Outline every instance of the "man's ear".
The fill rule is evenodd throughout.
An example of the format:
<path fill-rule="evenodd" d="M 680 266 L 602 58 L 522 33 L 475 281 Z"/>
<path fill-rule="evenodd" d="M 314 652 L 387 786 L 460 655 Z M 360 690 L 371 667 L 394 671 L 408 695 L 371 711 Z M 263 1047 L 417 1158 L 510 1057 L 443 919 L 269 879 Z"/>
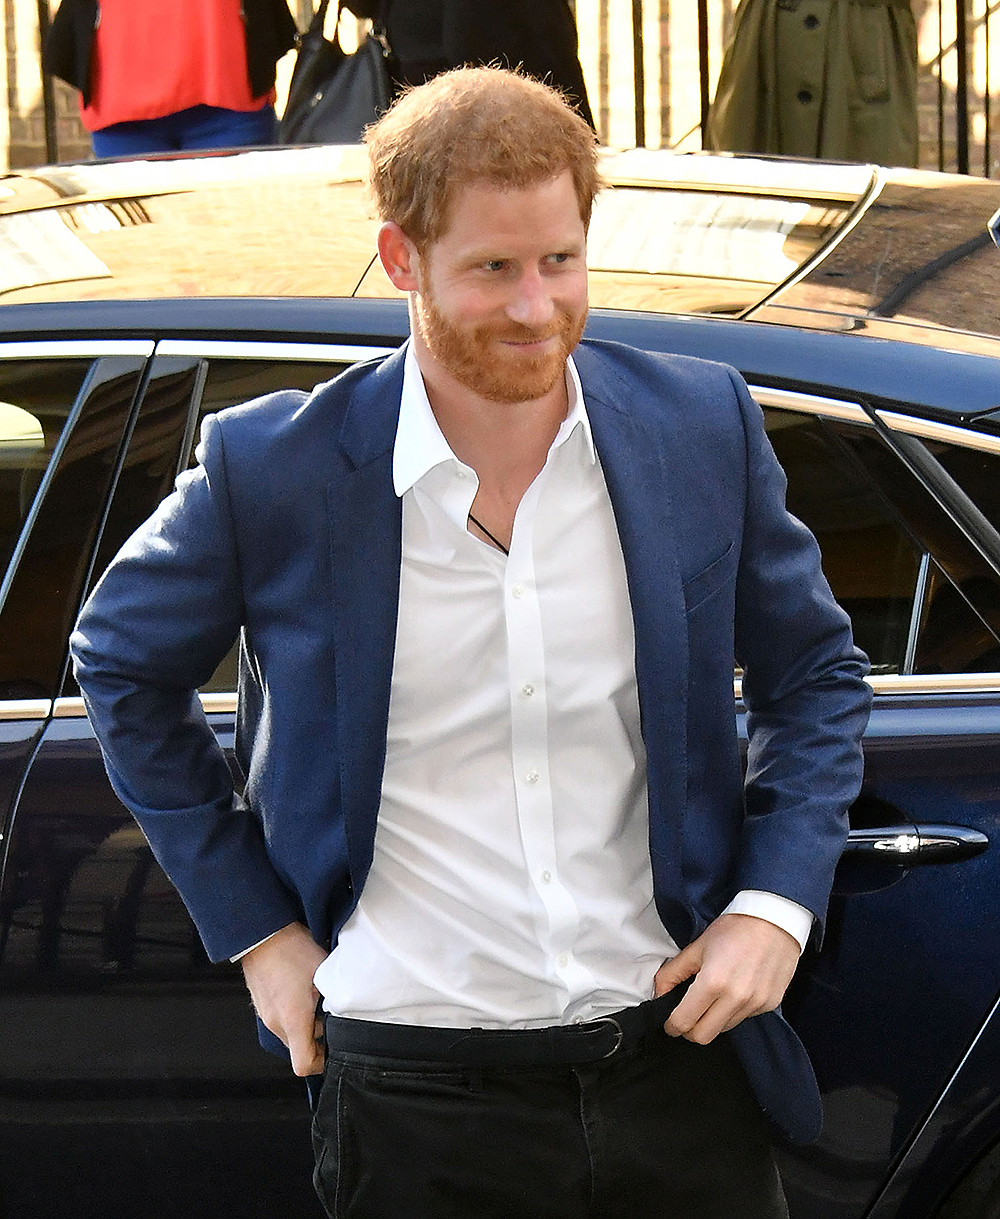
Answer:
<path fill-rule="evenodd" d="M 379 230 L 377 244 L 380 261 L 391 283 L 400 291 L 409 292 L 418 290 L 419 257 L 413 243 L 396 222 L 384 222 Z"/>

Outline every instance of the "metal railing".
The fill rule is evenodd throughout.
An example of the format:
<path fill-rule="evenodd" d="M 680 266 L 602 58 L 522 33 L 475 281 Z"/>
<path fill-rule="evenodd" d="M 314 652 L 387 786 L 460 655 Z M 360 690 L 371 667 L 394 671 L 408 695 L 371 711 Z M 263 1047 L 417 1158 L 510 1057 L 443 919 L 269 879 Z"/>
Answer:
<path fill-rule="evenodd" d="M 944 28 L 945 0 L 937 0 L 938 55 L 930 66 L 934 68 L 937 84 L 938 146 L 938 167 L 946 167 L 946 125 L 950 116 L 948 112 L 945 79 L 949 56 L 954 58 L 955 70 L 954 114 L 956 167 L 960 173 L 979 172 L 989 178 L 994 167 L 993 144 L 991 60 L 993 49 L 991 44 L 992 20 L 1000 9 L 1000 4 L 990 4 L 988 0 L 955 0 L 955 38 L 946 46 Z M 974 146 L 981 142 L 982 166 L 971 166 L 971 156 Z M 982 132 L 973 131 L 978 122 Z"/>
<path fill-rule="evenodd" d="M 999 170 L 994 138 L 992 82 L 996 72 L 993 22 L 1000 20 L 1000 0 L 912 0 L 920 29 L 919 101 L 921 116 L 921 163 L 926 167 L 990 176 Z M 631 0 L 633 133 L 636 145 L 677 146 L 692 134 L 667 121 L 656 134 L 649 129 L 651 74 L 647 67 L 663 50 L 642 33 L 650 28 L 646 12 L 656 9 L 660 31 L 670 28 L 671 11 L 691 4 L 686 0 Z M 703 133 L 735 0 L 697 0 L 697 125 Z M 582 56 L 592 39 L 598 40 L 598 57 L 603 60 L 609 53 L 605 27 L 588 29 L 589 6 L 582 0 L 576 4 Z M 677 49 L 670 46 L 666 74 L 674 73 Z M 600 96 L 594 113 L 607 112 L 606 98 Z M 597 87 L 605 87 L 609 73 L 602 73 Z M 604 12 L 615 0 L 601 0 Z"/>

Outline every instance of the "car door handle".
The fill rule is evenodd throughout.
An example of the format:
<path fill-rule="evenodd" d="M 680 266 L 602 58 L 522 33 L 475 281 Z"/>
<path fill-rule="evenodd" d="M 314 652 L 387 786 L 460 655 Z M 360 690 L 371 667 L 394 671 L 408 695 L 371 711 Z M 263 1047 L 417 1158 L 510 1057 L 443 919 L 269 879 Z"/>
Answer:
<path fill-rule="evenodd" d="M 979 855 L 989 844 L 989 838 L 979 831 L 966 827 L 943 824 L 906 823 L 850 830 L 844 854 L 868 856 L 907 866 L 936 862 L 952 862 Z"/>

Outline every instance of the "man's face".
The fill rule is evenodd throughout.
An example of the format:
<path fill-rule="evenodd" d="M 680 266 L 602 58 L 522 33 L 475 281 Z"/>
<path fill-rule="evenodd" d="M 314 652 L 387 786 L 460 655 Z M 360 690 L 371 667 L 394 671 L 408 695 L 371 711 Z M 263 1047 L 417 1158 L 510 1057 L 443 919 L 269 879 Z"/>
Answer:
<path fill-rule="evenodd" d="M 416 342 L 442 371 L 480 397 L 500 403 L 532 402 L 546 395 L 564 375 L 566 359 L 581 337 L 587 313 L 586 233 L 569 171 L 558 177 L 525 189 L 504 191 L 489 185 L 469 185 L 458 192 L 451 205 L 447 232 L 419 257 L 419 289 L 415 298 Z"/>

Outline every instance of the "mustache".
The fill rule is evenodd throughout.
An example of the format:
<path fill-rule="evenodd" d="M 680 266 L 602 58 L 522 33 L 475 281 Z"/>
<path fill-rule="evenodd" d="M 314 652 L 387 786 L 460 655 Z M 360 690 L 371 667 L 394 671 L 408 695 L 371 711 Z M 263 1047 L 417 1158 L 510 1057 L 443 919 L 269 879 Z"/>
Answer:
<path fill-rule="evenodd" d="M 521 324 L 515 323 L 504 326 L 491 327 L 489 332 L 493 338 L 506 342 L 523 343 L 541 342 L 549 339 L 563 336 L 568 333 L 571 327 L 571 319 L 567 316 L 561 316 L 547 326 L 541 327 L 532 327 Z"/>

